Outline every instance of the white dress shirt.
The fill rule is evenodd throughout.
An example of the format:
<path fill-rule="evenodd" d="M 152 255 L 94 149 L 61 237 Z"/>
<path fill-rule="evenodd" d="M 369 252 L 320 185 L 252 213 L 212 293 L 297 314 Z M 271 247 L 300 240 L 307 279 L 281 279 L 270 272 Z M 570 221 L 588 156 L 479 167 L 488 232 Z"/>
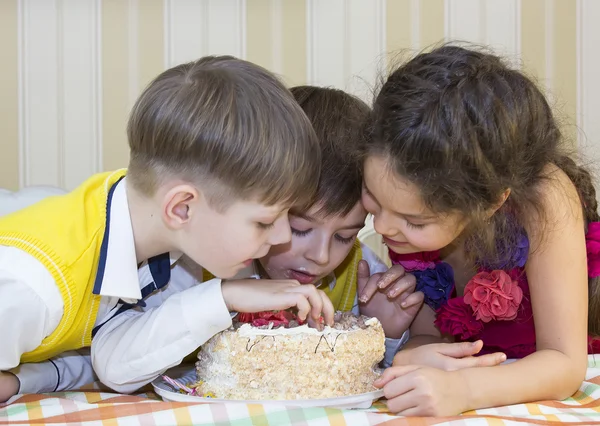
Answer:
<path fill-rule="evenodd" d="M 97 293 L 102 296 L 95 324 L 95 335 L 92 343 L 91 358 L 98 377 L 107 385 L 119 392 L 131 392 L 148 383 L 200 346 L 213 335 L 231 326 L 231 318 L 221 294 L 221 280 L 215 279 L 201 284 L 180 255 L 170 255 L 170 280 L 167 285 L 153 293 L 144 307 L 136 306 L 123 311 L 122 305 L 140 300 L 144 288 L 155 281 L 148 263 L 144 262 L 138 270 L 136 261 L 134 240 L 126 194 L 126 178 L 115 187 L 110 208 L 110 223 L 104 273 Z M 82 384 L 93 379 L 87 358 L 80 352 L 71 351 L 44 363 L 18 365 L 21 354 L 34 349 L 57 327 L 63 314 L 64 303 L 52 276 L 38 260 L 20 249 L 0 245 L 0 369 L 14 372 L 21 379 L 21 393 L 59 390 Z"/>

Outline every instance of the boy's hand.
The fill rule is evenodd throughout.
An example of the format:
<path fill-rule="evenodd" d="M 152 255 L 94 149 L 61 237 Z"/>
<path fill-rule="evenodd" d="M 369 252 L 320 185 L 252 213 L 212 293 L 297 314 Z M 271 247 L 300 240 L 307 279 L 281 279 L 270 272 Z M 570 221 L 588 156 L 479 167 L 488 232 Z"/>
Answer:
<path fill-rule="evenodd" d="M 473 356 L 481 351 L 484 343 L 480 340 L 473 342 L 447 343 L 436 343 L 424 345 L 400 351 L 396 356 L 393 363 L 394 366 L 407 365 L 416 365 L 432 367 L 447 371 L 453 371 L 465 368 L 494 366 L 506 361 L 506 355 L 500 352 L 478 356 Z"/>
<path fill-rule="evenodd" d="M 4 402 L 6 401 L 18 393 L 20 387 L 20 383 L 18 378 L 14 374 L 6 372 L 0 372 L 0 402 Z"/>
<path fill-rule="evenodd" d="M 399 265 L 392 266 L 387 272 L 370 275 L 369 265 L 366 261 L 360 260 L 358 268 L 358 291 L 361 314 L 378 318 L 382 324 L 387 337 L 400 338 L 409 327 L 422 306 L 424 296 L 422 292 L 415 292 L 416 280 L 412 274 L 406 274 L 404 268 Z"/>
<path fill-rule="evenodd" d="M 308 320 L 310 326 L 322 329 L 321 314 L 326 325 L 332 326 L 334 321 L 334 307 L 327 296 L 313 285 L 300 285 L 296 280 L 263 280 L 250 279 L 246 280 L 222 281 L 222 294 L 229 311 L 246 312 L 254 313 L 270 310 L 282 310 L 297 306 L 298 316 L 302 321 Z"/>

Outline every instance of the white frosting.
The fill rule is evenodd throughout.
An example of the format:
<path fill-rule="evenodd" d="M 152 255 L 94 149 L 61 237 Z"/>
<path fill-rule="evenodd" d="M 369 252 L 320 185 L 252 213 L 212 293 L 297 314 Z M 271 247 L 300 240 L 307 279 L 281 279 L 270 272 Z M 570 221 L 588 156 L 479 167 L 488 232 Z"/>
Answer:
<path fill-rule="evenodd" d="M 322 331 L 310 327 L 306 324 L 297 327 L 289 328 L 281 327 L 273 329 L 274 328 L 263 329 L 255 327 L 248 323 L 241 326 L 237 331 L 241 337 L 252 338 L 259 336 L 295 335 L 306 334 L 317 335 L 317 336 L 333 334 L 345 334 L 354 332 L 360 330 L 360 328 L 352 330 L 339 330 L 326 325 Z M 379 324 L 379 320 L 375 316 L 365 321 L 365 325 L 372 326 Z"/>

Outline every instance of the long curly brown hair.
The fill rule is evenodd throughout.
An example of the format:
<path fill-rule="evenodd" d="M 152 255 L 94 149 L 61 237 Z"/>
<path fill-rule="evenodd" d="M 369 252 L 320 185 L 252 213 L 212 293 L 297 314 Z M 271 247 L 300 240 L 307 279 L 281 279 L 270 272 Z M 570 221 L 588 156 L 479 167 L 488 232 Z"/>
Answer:
<path fill-rule="evenodd" d="M 546 165 L 554 164 L 565 172 L 578 190 L 587 223 L 599 220 L 595 190 L 590 173 L 576 163 L 566 151 L 558 124 L 546 99 L 534 82 L 522 73 L 509 67 L 496 55 L 477 49 L 448 44 L 420 54 L 393 71 L 376 96 L 372 113 L 367 125 L 366 155 L 375 154 L 387 157 L 394 171 L 420 188 L 424 202 L 434 212 L 458 212 L 470 221 L 464 236 L 467 251 L 481 258 L 494 259 L 502 248 L 516 245 L 518 236 L 514 224 L 524 224 L 533 212 L 544 217 L 539 190 Z M 600 293 L 597 279 L 589 279 L 589 329 L 592 334 L 600 334 Z M 488 212 L 495 208 L 508 188 L 511 192 L 503 206 L 490 218 Z"/>

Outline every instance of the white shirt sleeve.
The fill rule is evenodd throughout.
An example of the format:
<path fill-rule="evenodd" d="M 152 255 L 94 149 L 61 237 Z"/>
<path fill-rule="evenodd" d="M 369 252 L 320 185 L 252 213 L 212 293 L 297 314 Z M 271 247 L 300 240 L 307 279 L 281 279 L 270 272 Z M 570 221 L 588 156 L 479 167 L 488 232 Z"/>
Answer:
<path fill-rule="evenodd" d="M 389 268 L 389 266 L 385 264 L 385 262 L 379 258 L 379 256 L 374 253 L 367 245 L 361 243 L 362 255 L 362 259 L 366 261 L 369 265 L 370 271 L 371 276 L 376 273 L 381 273 L 386 272 Z"/>
<path fill-rule="evenodd" d="M 150 307 L 145 312 L 137 308 L 128 310 L 107 321 L 99 330 L 93 339 L 91 351 L 93 367 L 100 380 L 106 385 L 118 392 L 125 393 L 133 392 L 153 380 L 169 368 L 178 365 L 183 358 L 198 348 L 211 337 L 231 325 L 231 318 L 222 296 L 220 279 L 214 279 L 168 296 L 159 306 Z"/>
<path fill-rule="evenodd" d="M 381 363 L 382 368 L 386 368 L 392 366 L 393 360 L 395 356 L 403 347 L 408 341 L 411 335 L 408 328 L 403 334 L 400 339 L 385 338 L 385 350 L 384 359 Z"/>
<path fill-rule="evenodd" d="M 75 351 L 68 351 L 48 361 L 37 363 L 28 363 L 22 364 L 9 371 L 16 375 L 20 382 L 20 388 L 19 393 L 37 393 L 58 392 L 78 389 L 97 380 L 92 368 L 89 350 L 88 348 Z"/>
<path fill-rule="evenodd" d="M 51 275 L 37 259 L 23 251 L 12 247 L 0 246 L 0 370 L 8 370 L 17 366 L 23 353 L 31 351 L 38 347 L 44 338 L 52 333 L 60 321 L 63 311 L 63 305 L 62 298 Z"/>
<path fill-rule="evenodd" d="M 0 270 L 0 334 L 2 342 L 0 346 L 0 370 L 7 370 L 18 365 L 22 354 L 37 348 L 44 338 L 44 324 L 46 320 L 47 310 L 44 301 L 39 298 L 36 293 L 28 287 L 4 272 Z"/>

